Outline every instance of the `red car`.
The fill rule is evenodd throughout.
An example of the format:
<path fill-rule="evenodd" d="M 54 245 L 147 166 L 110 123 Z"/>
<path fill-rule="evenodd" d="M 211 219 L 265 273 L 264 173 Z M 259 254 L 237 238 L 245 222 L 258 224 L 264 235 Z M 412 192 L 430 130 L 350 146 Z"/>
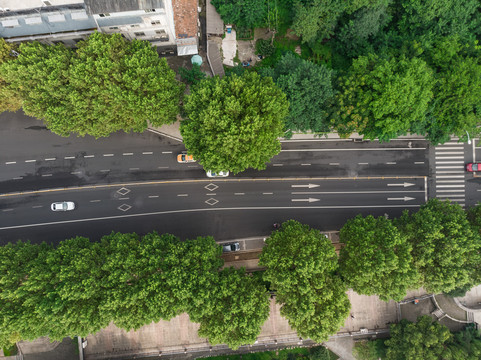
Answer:
<path fill-rule="evenodd" d="M 479 163 L 469 163 L 467 164 L 466 165 L 466 171 L 471 172 L 473 172 L 480 171 L 481 167 L 481 164 Z"/>

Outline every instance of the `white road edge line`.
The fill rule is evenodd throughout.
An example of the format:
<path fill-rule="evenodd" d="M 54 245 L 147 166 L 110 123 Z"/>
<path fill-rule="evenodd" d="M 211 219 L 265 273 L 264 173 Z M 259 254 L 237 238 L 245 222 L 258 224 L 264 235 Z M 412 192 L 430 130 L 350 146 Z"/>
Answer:
<path fill-rule="evenodd" d="M 382 193 L 380 194 L 389 193 L 422 193 L 425 191 L 423 190 L 405 190 L 399 189 L 401 190 L 385 191 L 375 191 L 377 190 L 369 191 L 353 191 L 349 192 L 343 191 L 334 191 L 330 192 L 326 191 L 325 192 L 321 191 L 317 192 L 318 191 L 311 191 L 301 192 L 303 191 L 295 192 L 291 192 L 292 195 L 307 195 L 324 194 L 328 195 L 329 194 L 336 194 L 334 195 L 343 194 L 371 194 Z"/>
<path fill-rule="evenodd" d="M 72 223 L 77 223 L 93 221 L 99 221 L 110 220 L 134 217 L 150 216 L 170 214 L 181 213 L 189 213 L 207 211 L 217 211 L 260 210 L 299 209 L 350 209 L 354 208 L 361 209 L 384 208 L 417 208 L 422 205 L 413 205 L 409 204 L 397 205 L 387 204 L 383 205 L 336 206 L 293 206 L 271 207 L 259 207 L 219 208 L 221 207 L 213 208 L 185 209 L 186 210 L 175 210 L 156 212 L 137 214 L 130 214 L 93 218 L 92 218 L 58 221 L 46 223 L 41 223 L 0 227 L 0 230 L 5 230 L 23 228 L 44 226 L 57 225 Z"/>

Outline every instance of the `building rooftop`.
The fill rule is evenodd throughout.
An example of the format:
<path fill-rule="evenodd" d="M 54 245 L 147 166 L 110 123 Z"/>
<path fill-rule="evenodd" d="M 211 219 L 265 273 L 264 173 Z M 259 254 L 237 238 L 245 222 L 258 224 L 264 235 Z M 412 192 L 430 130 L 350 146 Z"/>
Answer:
<path fill-rule="evenodd" d="M 198 26 L 198 21 L 197 0 L 172 0 L 172 3 L 174 15 L 174 20 L 176 36 L 177 39 L 184 39 L 193 37 L 197 38 Z"/>
<path fill-rule="evenodd" d="M 86 9 L 89 14 L 93 14 L 110 13 L 131 11 L 163 8 L 163 0 L 85 0 Z"/>

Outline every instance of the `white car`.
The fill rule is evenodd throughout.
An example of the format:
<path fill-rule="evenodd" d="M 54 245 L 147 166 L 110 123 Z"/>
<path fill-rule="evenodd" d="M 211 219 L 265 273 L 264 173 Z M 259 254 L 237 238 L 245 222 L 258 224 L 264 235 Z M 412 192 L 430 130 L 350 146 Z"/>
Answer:
<path fill-rule="evenodd" d="M 54 211 L 67 211 L 74 210 L 75 208 L 75 203 L 71 201 L 65 201 L 61 202 L 56 202 L 51 204 L 51 210 Z"/>
<path fill-rule="evenodd" d="M 221 171 L 217 172 L 217 173 L 210 170 L 209 169 L 206 173 L 207 177 L 213 178 L 220 177 L 228 177 L 229 175 L 229 171 Z"/>

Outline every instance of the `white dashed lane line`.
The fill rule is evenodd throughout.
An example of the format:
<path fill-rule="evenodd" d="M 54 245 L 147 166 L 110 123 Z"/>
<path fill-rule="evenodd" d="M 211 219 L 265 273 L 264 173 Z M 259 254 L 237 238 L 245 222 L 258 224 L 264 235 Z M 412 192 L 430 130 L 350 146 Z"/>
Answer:
<path fill-rule="evenodd" d="M 6 212 L 12 211 L 15 209 L 11 208 L 9 209 L 4 209 L 1 211 Z"/>
<path fill-rule="evenodd" d="M 158 169 L 166 169 L 170 167 L 167 166 L 159 166 Z"/>
<path fill-rule="evenodd" d="M 341 164 L 339 163 L 329 163 L 329 165 L 337 166 Z"/>
<path fill-rule="evenodd" d="M 36 162 L 36 160 L 32 159 L 28 160 L 25 160 L 25 164 L 26 163 Z"/>
<path fill-rule="evenodd" d="M 54 161 L 57 159 L 55 158 L 46 158 L 45 161 Z"/>
<path fill-rule="evenodd" d="M 392 165 L 396 165 L 396 162 L 388 162 L 385 164 Z"/>
<path fill-rule="evenodd" d="M 90 200 L 91 203 L 96 203 L 102 201 L 100 200 Z"/>
<path fill-rule="evenodd" d="M 152 195 L 148 196 L 148 198 L 157 198 L 160 196 L 156 195 Z"/>
<path fill-rule="evenodd" d="M 41 208 L 44 206 L 42 205 L 35 205 L 37 206 L 32 206 L 32 208 L 35 208 L 33 209 L 37 208 Z"/>
<path fill-rule="evenodd" d="M 135 171 L 139 170 L 139 168 L 129 168 L 130 171 Z"/>
<path fill-rule="evenodd" d="M 234 193 L 234 195 L 245 195 L 245 193 Z"/>
<path fill-rule="evenodd" d="M 44 177 L 49 177 L 53 175 L 54 174 L 44 174 L 40 176 Z"/>
<path fill-rule="evenodd" d="M 275 163 L 277 164 L 271 164 L 274 166 L 283 166 L 283 164 Z"/>
<path fill-rule="evenodd" d="M 131 156 L 134 154 L 132 153 L 124 153 L 121 155 L 126 156 Z"/>
<path fill-rule="evenodd" d="M 75 159 L 75 156 L 65 156 L 64 159 L 67 160 L 71 159 Z"/>
<path fill-rule="evenodd" d="M 177 194 L 178 197 L 186 197 L 189 195 L 187 194 Z"/>
<path fill-rule="evenodd" d="M 301 164 L 301 166 L 311 166 L 311 164 L 309 163 L 305 163 Z"/>
<path fill-rule="evenodd" d="M 73 171 L 75 172 L 71 172 L 71 174 L 75 175 L 83 173 L 80 171 Z"/>
<path fill-rule="evenodd" d="M 124 198 L 119 198 L 119 200 L 128 200 L 131 198 L 127 197 L 122 197 Z"/>
<path fill-rule="evenodd" d="M 162 154 L 170 154 L 173 152 L 171 151 L 163 151 Z"/>
<path fill-rule="evenodd" d="M 7 165 L 16 164 L 16 161 L 13 161 L 9 162 L 4 163 Z"/>
<path fill-rule="evenodd" d="M 104 157 L 110 157 L 114 156 L 114 154 L 103 154 Z"/>
<path fill-rule="evenodd" d="M 23 177 L 14 177 L 13 180 L 19 180 L 23 179 Z"/>
<path fill-rule="evenodd" d="M 273 195 L 273 193 L 271 192 L 264 192 L 261 194 L 266 195 Z"/>
<path fill-rule="evenodd" d="M 207 196 L 214 196 L 217 194 L 215 193 L 206 193 Z"/>
<path fill-rule="evenodd" d="M 154 153 L 152 152 L 142 152 L 143 155 L 151 155 Z"/>
<path fill-rule="evenodd" d="M 110 172 L 110 169 L 103 169 L 105 170 L 100 170 L 100 172 Z"/>
<path fill-rule="evenodd" d="M 367 165 L 370 163 L 364 162 L 360 163 L 357 164 L 359 165 Z"/>
<path fill-rule="evenodd" d="M 95 155 L 85 155 L 84 158 L 91 158 L 95 157 Z"/>
<path fill-rule="evenodd" d="M 413 163 L 417 165 L 424 164 L 424 161 L 420 162 L 415 162 Z"/>

